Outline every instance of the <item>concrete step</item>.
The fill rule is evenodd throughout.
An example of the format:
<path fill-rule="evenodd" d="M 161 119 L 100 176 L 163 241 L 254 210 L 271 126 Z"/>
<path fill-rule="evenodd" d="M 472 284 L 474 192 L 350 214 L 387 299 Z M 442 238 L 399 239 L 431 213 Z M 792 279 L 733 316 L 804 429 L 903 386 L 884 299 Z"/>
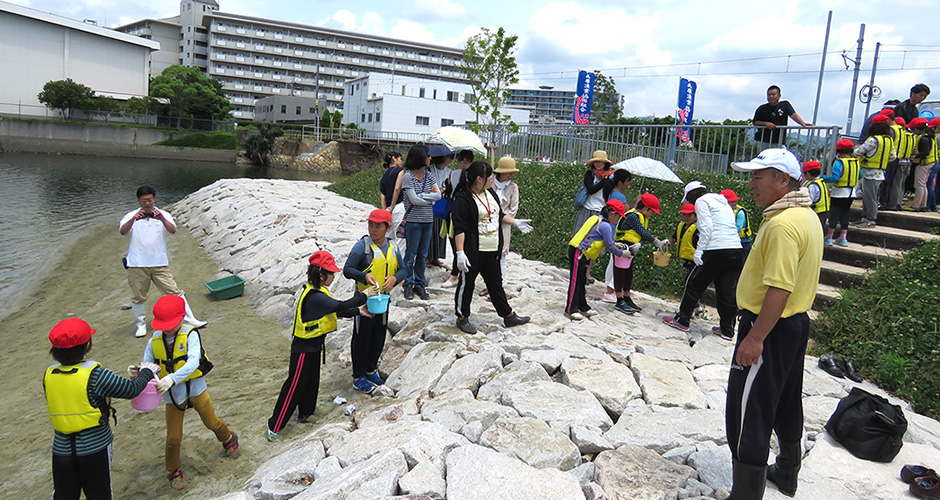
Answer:
<path fill-rule="evenodd" d="M 879 211 L 877 221 L 878 225 L 892 227 L 919 232 L 929 232 L 932 230 L 940 229 L 940 213 L 897 211 Z M 849 220 L 858 220 L 863 216 L 860 208 L 851 208 Z"/>
<path fill-rule="evenodd" d="M 871 268 L 881 262 L 892 260 L 900 258 L 902 251 L 873 245 L 865 245 L 850 241 L 848 247 L 843 247 L 836 245 L 825 247 L 824 254 L 824 260 L 858 267 Z M 849 238 L 852 238 L 852 230 L 850 230 Z"/>
<path fill-rule="evenodd" d="M 835 303 L 841 299 L 841 289 L 833 286 L 820 283 L 817 289 L 817 293 L 813 305 L 813 309 L 818 311 Z"/>
<path fill-rule="evenodd" d="M 821 264 L 819 283 L 840 288 L 848 288 L 860 285 L 864 280 L 868 270 L 867 268 L 853 266 L 832 261 L 824 260 Z"/>
<path fill-rule="evenodd" d="M 850 241 L 857 243 L 899 250 L 908 250 L 921 245 L 925 240 L 940 240 L 940 236 L 930 233 L 892 227 L 877 225 L 872 227 L 853 227 L 849 229 L 849 237 Z"/>

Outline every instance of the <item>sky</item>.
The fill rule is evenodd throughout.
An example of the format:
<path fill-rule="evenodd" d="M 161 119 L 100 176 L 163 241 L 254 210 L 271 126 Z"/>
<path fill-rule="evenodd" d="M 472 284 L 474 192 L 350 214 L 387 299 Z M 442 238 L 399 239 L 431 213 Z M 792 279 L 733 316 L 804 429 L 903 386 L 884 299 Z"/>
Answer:
<path fill-rule="evenodd" d="M 661 0 L 657 2 L 564 1 L 422 0 L 377 1 L 219 0 L 220 11 L 341 29 L 459 48 L 483 26 L 501 28 L 519 36 L 516 55 L 521 87 L 551 86 L 574 90 L 578 70 L 598 70 L 613 78 L 624 98 L 624 116 L 662 116 L 674 114 L 680 76 L 698 82 L 694 116 L 696 120 L 751 119 L 755 108 L 766 101 L 767 86 L 780 85 L 783 96 L 807 122 L 813 118 L 828 12 L 832 10 L 832 24 L 816 124 L 846 126 L 860 24 L 866 24 L 858 89 L 869 82 L 876 43 L 881 43 L 875 83 L 882 95 L 871 103 L 873 113 L 889 98 L 906 99 L 913 84 L 925 83 L 935 90 L 929 98 L 940 100 L 940 38 L 928 36 L 934 29 L 929 19 L 937 13 L 935 0 L 897 0 L 888 4 L 844 0 L 732 1 Z M 15 3 L 75 19 L 94 19 L 102 26 L 117 26 L 145 18 L 162 18 L 178 14 L 179 4 L 175 0 L 11 0 Z M 853 132 L 857 131 L 864 117 L 865 104 L 859 101 L 856 90 Z"/>

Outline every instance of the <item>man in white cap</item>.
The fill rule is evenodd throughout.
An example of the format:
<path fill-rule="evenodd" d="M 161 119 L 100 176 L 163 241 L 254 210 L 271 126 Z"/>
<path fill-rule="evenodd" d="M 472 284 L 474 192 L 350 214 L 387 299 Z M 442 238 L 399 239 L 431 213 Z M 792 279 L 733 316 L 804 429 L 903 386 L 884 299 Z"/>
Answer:
<path fill-rule="evenodd" d="M 735 287 L 743 264 L 744 254 L 737 228 L 735 214 L 724 195 L 709 192 L 705 185 L 699 181 L 692 181 L 686 185 L 682 202 L 694 204 L 699 238 L 693 261 L 695 266 L 687 277 L 679 311 L 674 317 L 662 317 L 663 322 L 674 328 L 688 332 L 692 315 L 708 285 L 714 282 L 721 326 L 712 328 L 712 332 L 729 341 L 734 337 L 734 322 L 737 312 L 735 296 Z"/>
<path fill-rule="evenodd" d="M 730 500 L 760 500 L 764 494 L 765 478 L 775 483 L 783 494 L 794 496 L 803 452 L 802 441 L 803 424 L 802 399 L 803 362 L 809 334 L 809 320 L 806 313 L 812 306 L 816 293 L 823 250 L 823 240 L 807 189 L 799 186 L 801 171 L 799 162 L 793 154 L 783 149 L 767 149 L 751 161 L 731 164 L 735 171 L 750 172 L 749 185 L 757 207 L 764 207 L 763 220 L 737 287 L 737 302 L 741 310 L 741 319 L 728 384 L 726 410 L 726 431 L 733 458 L 733 484 Z M 781 449 L 775 464 L 767 468 L 771 431 L 776 432 Z"/>

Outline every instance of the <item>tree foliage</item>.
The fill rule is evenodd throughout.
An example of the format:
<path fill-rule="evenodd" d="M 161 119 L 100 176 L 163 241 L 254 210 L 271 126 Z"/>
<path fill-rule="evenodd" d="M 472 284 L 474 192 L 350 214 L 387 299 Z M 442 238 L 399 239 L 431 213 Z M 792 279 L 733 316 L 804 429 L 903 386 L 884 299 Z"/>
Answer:
<path fill-rule="evenodd" d="M 45 83 L 42 90 L 37 96 L 39 102 L 50 108 L 60 110 L 63 116 L 66 120 L 70 120 L 75 109 L 87 109 L 95 104 L 95 97 L 93 91 L 88 87 L 69 78 L 64 80 L 49 81 Z"/>
<path fill-rule="evenodd" d="M 245 153 L 253 164 L 260 165 L 267 165 L 269 156 L 274 144 L 276 138 L 280 136 L 284 133 L 280 127 L 266 123 L 260 123 L 258 126 L 258 131 L 250 136 L 245 142 Z"/>
<path fill-rule="evenodd" d="M 328 109 L 324 111 L 319 126 L 325 128 L 332 128 L 332 123 L 333 119 L 332 114 Z"/>
<path fill-rule="evenodd" d="M 332 123 L 331 128 L 337 129 L 341 129 L 342 116 L 342 112 L 339 110 L 334 110 L 332 117 Z"/>
<path fill-rule="evenodd" d="M 518 82 L 519 73 L 514 54 L 516 50 L 515 46 L 518 36 L 507 34 L 502 26 L 494 32 L 485 26 L 481 32 L 469 38 L 464 49 L 461 67 L 470 82 L 472 90 L 472 100 L 468 103 L 476 116 L 476 123 L 469 126 L 477 133 L 490 131 L 490 145 L 496 147 L 496 131 L 503 124 L 513 131 L 518 130 L 518 126 L 511 120 L 510 116 L 499 111 L 511 97 L 508 87 Z"/>
<path fill-rule="evenodd" d="M 602 74 L 597 70 L 594 85 L 592 101 L 592 117 L 596 118 L 595 123 L 614 124 L 622 117 L 623 110 L 620 100 L 620 96 L 616 88 L 616 84 L 613 78 Z"/>
<path fill-rule="evenodd" d="M 232 105 L 227 98 L 220 82 L 207 77 L 198 68 L 175 65 L 168 67 L 159 75 L 150 81 L 150 97 L 167 99 L 166 111 L 169 115 L 180 117 L 190 117 L 202 119 L 224 119 L 228 117 Z"/>

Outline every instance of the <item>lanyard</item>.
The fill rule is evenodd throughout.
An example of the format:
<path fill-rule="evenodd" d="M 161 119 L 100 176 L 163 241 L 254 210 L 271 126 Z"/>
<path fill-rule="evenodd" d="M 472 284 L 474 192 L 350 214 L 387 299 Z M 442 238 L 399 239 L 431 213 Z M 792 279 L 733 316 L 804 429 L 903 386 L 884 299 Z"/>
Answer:
<path fill-rule="evenodd" d="M 473 193 L 474 197 L 480 202 L 480 204 L 484 206 L 487 212 L 485 220 L 489 220 L 492 214 L 489 202 L 489 198 L 484 190 L 484 198 L 486 201 L 482 200 L 476 193 Z"/>

